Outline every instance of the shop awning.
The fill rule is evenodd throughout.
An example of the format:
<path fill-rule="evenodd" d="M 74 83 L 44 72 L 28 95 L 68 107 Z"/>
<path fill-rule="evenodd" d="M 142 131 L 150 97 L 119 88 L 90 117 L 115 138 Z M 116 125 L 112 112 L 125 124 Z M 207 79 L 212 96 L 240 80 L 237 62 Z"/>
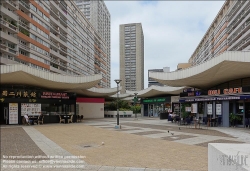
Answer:
<path fill-rule="evenodd" d="M 200 88 L 207 88 L 232 80 L 248 77 L 250 77 L 250 52 L 228 51 L 222 54 L 207 61 L 198 65 L 189 68 L 168 73 L 156 72 L 149 72 L 149 77 L 165 85 L 172 86 L 176 87 L 185 86 Z"/>
<path fill-rule="evenodd" d="M 100 75 L 82 76 L 72 76 L 53 73 L 40 70 L 32 68 L 28 66 L 20 64 L 16 65 L 1 65 L 1 76 L 0 78 L 1 84 L 14 84 L 34 86 L 40 87 L 57 90 L 68 91 L 76 89 L 78 90 L 81 89 L 88 89 L 93 87 L 99 83 L 102 78 L 102 76 Z"/>

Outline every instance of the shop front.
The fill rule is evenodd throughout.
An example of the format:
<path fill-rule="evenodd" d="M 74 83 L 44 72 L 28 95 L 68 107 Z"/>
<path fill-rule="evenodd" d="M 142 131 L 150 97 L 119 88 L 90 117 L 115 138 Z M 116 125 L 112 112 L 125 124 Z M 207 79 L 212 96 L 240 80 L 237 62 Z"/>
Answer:
<path fill-rule="evenodd" d="M 171 108 L 171 96 L 166 96 L 168 97 L 161 97 L 153 98 L 141 99 L 141 103 L 143 106 L 143 112 L 144 110 L 143 116 L 152 117 L 159 117 L 160 115 L 160 113 L 164 113 L 169 111 Z"/>
<path fill-rule="evenodd" d="M 190 112 L 197 118 L 201 118 L 205 118 L 206 122 L 210 122 L 210 126 L 217 126 L 230 127 L 228 126 L 244 127 L 249 125 L 248 122 L 250 118 L 250 87 L 236 87 L 234 88 L 211 89 L 205 90 L 193 90 L 193 92 L 185 93 L 180 93 L 181 99 L 180 97 L 180 102 L 182 106 L 190 106 Z"/>
<path fill-rule="evenodd" d="M 30 116 L 38 116 L 41 112 L 44 116 L 44 123 L 59 123 L 59 115 L 76 115 L 76 95 L 73 93 L 62 92 L 50 90 L 43 90 L 39 88 L 24 88 L 24 86 L 5 86 L 1 87 L 0 102 L 1 124 L 22 124 L 22 119 L 25 114 L 27 114 Z"/>

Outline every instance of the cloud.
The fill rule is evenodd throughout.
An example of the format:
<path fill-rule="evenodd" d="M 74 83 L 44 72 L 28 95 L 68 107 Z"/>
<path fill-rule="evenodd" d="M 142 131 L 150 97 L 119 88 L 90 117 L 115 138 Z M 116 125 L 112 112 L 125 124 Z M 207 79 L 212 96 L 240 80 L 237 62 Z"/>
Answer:
<path fill-rule="evenodd" d="M 111 87 L 116 87 L 116 83 L 112 80 L 119 78 L 119 24 L 136 23 L 142 23 L 144 35 L 144 44 L 145 48 L 144 53 L 144 87 L 148 88 L 148 69 L 161 69 L 166 66 L 170 67 L 171 71 L 175 70 L 178 63 L 182 63 L 187 62 L 217 14 L 225 1 L 105 1 L 107 7 L 111 15 Z"/>

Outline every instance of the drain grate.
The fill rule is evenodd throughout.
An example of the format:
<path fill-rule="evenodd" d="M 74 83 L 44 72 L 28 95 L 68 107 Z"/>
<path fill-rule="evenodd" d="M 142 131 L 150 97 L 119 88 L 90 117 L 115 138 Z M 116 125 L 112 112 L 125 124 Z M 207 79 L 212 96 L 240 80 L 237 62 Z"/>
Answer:
<path fill-rule="evenodd" d="M 83 148 L 88 148 L 92 146 L 89 145 L 84 145 Z"/>

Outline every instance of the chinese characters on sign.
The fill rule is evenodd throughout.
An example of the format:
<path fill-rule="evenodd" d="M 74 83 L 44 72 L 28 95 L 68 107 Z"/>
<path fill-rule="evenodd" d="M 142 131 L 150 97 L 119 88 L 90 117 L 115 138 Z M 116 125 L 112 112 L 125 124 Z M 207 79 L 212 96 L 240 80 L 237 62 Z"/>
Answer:
<path fill-rule="evenodd" d="M 36 91 L 19 90 L 18 90 L 2 90 L 1 92 L 1 96 L 3 97 L 22 98 L 37 98 L 37 94 Z"/>

